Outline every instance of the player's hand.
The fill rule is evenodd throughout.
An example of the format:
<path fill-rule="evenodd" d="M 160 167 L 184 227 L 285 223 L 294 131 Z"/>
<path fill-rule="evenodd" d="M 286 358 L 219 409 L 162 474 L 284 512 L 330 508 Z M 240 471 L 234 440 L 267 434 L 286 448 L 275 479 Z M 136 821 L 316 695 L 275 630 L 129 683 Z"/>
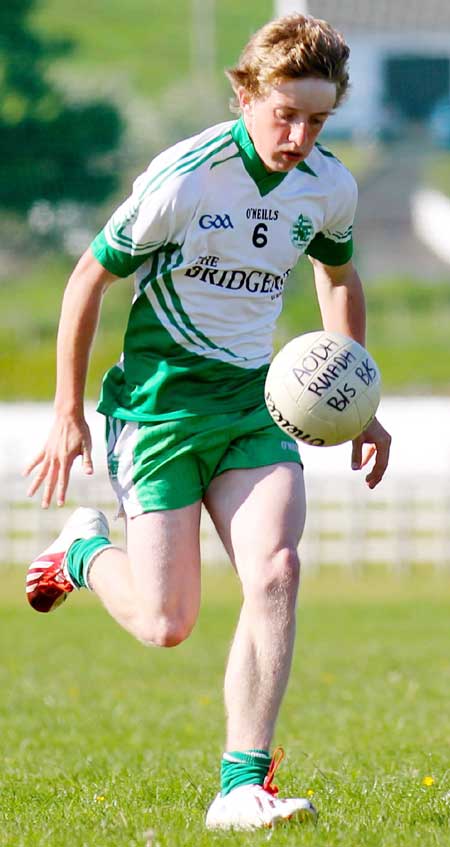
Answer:
<path fill-rule="evenodd" d="M 376 418 L 374 419 L 362 434 L 353 440 L 351 462 L 353 470 L 358 470 L 364 467 L 375 455 L 375 461 L 373 467 L 366 477 L 366 482 L 369 488 L 373 489 L 381 480 L 388 465 L 391 440 L 391 436 L 382 426 Z"/>
<path fill-rule="evenodd" d="M 56 498 L 58 507 L 64 505 L 71 467 L 77 456 L 81 455 L 83 471 L 90 476 L 93 472 L 93 466 L 91 454 L 92 445 L 89 427 L 84 419 L 57 417 L 51 429 L 47 443 L 23 471 L 23 476 L 29 476 L 32 471 L 37 468 L 37 472 L 27 492 L 27 496 L 32 497 L 43 484 L 43 492 L 41 505 L 45 510 L 50 504 L 56 488 Z"/>

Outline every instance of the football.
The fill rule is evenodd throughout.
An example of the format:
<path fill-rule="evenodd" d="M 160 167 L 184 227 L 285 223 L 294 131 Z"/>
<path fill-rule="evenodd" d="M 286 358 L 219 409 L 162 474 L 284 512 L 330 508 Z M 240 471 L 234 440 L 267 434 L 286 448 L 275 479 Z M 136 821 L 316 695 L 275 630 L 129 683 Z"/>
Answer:
<path fill-rule="evenodd" d="M 265 401 L 272 418 L 284 432 L 296 439 L 315 446 L 334 446 L 356 438 L 369 424 L 374 417 L 379 404 L 381 383 L 379 369 L 367 350 L 353 339 L 341 334 L 322 330 L 303 334 L 289 341 L 275 356 L 268 370 L 265 385 Z"/>

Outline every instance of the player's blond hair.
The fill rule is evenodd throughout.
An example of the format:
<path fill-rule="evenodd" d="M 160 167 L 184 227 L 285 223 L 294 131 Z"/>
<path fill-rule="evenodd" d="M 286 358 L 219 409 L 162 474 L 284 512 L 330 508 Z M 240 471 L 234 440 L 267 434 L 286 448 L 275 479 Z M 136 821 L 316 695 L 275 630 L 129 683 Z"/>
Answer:
<path fill-rule="evenodd" d="M 293 14 L 271 21 L 258 30 L 251 38 L 243 50 L 236 67 L 225 71 L 235 93 L 242 86 L 251 97 L 258 98 L 266 95 L 271 86 L 284 79 L 309 78 L 313 77 L 323 79 L 336 84 L 336 106 L 340 103 L 346 92 L 349 84 L 347 63 L 350 51 L 342 36 L 326 21 L 299 14 Z M 236 97 L 232 102 L 232 109 L 239 108 Z"/>

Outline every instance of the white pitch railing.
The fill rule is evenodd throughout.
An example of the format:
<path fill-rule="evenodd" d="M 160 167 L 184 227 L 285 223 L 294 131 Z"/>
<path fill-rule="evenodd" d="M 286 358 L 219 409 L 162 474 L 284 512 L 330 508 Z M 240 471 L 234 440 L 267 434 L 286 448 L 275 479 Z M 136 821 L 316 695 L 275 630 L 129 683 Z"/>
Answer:
<path fill-rule="evenodd" d="M 328 564 L 343 565 L 356 569 L 368 564 L 384 564 L 403 571 L 418 563 L 432 564 L 440 568 L 450 568 L 450 479 L 429 477 L 412 483 L 410 479 L 394 478 L 385 481 L 378 492 L 366 492 L 360 481 L 351 477 L 331 476 L 326 477 L 307 477 L 308 513 L 305 531 L 300 547 L 300 554 L 305 568 Z M 97 474 L 93 479 L 73 478 L 70 489 L 70 503 L 63 509 L 52 508 L 44 512 L 36 502 L 25 501 L 23 479 L 10 475 L 1 478 L 0 513 L 0 563 L 26 564 L 55 537 L 70 512 L 70 507 L 80 504 L 96 506 L 103 509 L 109 518 L 116 543 L 123 543 L 122 520 L 114 521 L 115 507 L 106 475 Z M 208 516 L 204 512 L 201 533 L 203 559 L 208 564 L 226 563 L 226 555 Z"/>
<path fill-rule="evenodd" d="M 309 484 L 309 508 L 306 528 L 300 551 L 305 565 L 340 564 L 356 568 L 369 564 L 385 564 L 397 570 L 406 570 L 414 564 L 431 564 L 439 568 L 450 568 L 450 479 L 430 476 L 414 480 L 409 477 L 391 477 L 384 480 L 379 490 L 371 492 L 363 487 L 352 478 L 331 477 L 326 480 L 313 478 Z"/>
<path fill-rule="evenodd" d="M 391 464 L 385 478 L 375 490 L 369 491 L 364 482 L 365 471 L 355 473 L 350 470 L 350 445 L 336 448 L 301 448 L 305 464 L 308 510 L 305 532 L 299 549 L 304 567 L 315 568 L 327 564 L 343 565 L 355 569 L 371 564 L 383 564 L 401 571 L 422 563 L 450 569 L 450 398 L 393 398 L 383 402 L 380 417 L 393 435 Z M 115 543 L 123 543 L 122 520 L 114 521 L 115 504 L 105 470 L 102 440 L 103 419 L 90 408 L 87 415 L 93 436 L 95 473 L 93 477 L 84 477 L 75 466 L 69 489 L 70 503 L 63 509 L 41 510 L 38 499 L 27 500 L 25 494 L 28 483 L 19 475 L 19 470 L 43 443 L 51 418 L 51 406 L 24 404 L 10 406 L 0 404 L 0 419 L 3 425 L 0 465 L 0 564 L 19 564 L 24 566 L 53 539 L 75 505 L 94 505 L 104 510 L 111 522 Z M 226 562 L 226 555 L 206 513 L 200 530 L 204 563 L 218 564 Z"/>

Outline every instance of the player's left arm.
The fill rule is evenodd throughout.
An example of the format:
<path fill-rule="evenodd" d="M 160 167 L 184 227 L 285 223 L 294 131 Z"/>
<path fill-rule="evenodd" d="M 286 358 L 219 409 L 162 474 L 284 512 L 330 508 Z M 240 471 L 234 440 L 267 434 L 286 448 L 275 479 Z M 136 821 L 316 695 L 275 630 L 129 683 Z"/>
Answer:
<path fill-rule="evenodd" d="M 335 266 L 325 264 L 317 259 L 310 257 L 313 267 L 316 290 L 324 328 L 330 331 L 336 331 L 353 338 L 365 347 L 365 332 L 366 316 L 364 292 L 359 275 L 351 261 Z M 372 489 L 380 482 L 388 465 L 391 441 L 391 437 L 375 417 L 365 431 L 353 441 L 351 462 L 353 470 L 358 470 L 367 465 L 374 456 L 375 462 L 366 477 L 366 484 Z"/>
<path fill-rule="evenodd" d="M 365 346 L 366 317 L 365 300 L 361 281 L 358 273 L 351 260 L 342 265 L 327 265 L 315 258 L 310 257 L 313 267 L 315 285 L 324 328 L 329 331 L 336 331 L 353 338 Z"/>

